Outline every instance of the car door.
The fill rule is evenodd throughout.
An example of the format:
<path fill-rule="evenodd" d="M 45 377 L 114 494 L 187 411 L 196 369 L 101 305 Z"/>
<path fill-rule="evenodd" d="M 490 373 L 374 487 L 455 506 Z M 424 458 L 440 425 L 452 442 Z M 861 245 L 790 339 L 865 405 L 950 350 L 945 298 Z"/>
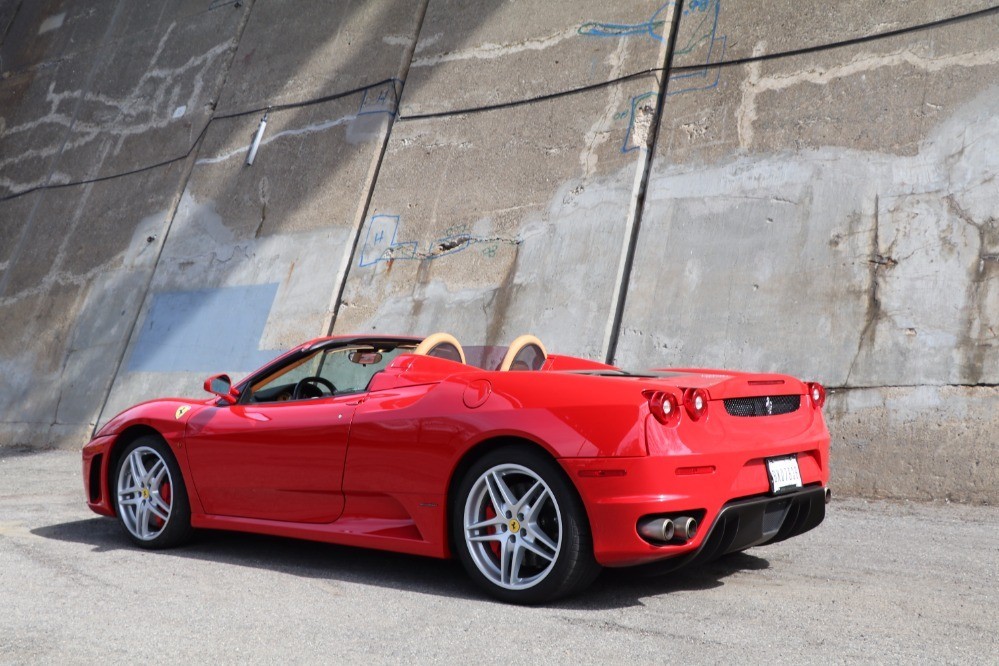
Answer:
<path fill-rule="evenodd" d="M 363 394 L 354 393 L 306 400 L 228 405 L 224 403 L 201 411 L 189 421 L 186 439 L 188 459 L 196 489 L 207 514 L 300 523 L 331 523 L 339 517 L 344 503 L 341 487 L 350 423 Z"/>

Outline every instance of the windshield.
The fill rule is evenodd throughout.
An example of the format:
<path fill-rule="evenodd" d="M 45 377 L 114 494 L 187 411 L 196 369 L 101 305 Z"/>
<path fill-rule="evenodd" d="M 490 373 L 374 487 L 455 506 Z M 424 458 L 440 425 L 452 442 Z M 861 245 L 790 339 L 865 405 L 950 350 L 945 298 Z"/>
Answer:
<path fill-rule="evenodd" d="M 294 359 L 259 379 L 250 386 L 249 402 L 268 402 L 307 399 L 365 391 L 371 378 L 401 354 L 413 352 L 414 345 L 404 345 L 388 348 L 377 348 L 367 345 L 354 345 L 333 349 L 321 349 Z"/>

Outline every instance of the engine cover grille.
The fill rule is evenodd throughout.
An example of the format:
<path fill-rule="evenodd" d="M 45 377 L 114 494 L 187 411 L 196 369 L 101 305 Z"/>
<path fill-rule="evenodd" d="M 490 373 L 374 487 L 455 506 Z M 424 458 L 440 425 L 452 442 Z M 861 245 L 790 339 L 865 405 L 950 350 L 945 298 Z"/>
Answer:
<path fill-rule="evenodd" d="M 779 395 L 775 396 L 755 397 L 725 399 L 724 402 L 727 413 L 733 416 L 742 417 L 779 415 L 793 412 L 799 410 L 801 399 L 801 395 Z"/>

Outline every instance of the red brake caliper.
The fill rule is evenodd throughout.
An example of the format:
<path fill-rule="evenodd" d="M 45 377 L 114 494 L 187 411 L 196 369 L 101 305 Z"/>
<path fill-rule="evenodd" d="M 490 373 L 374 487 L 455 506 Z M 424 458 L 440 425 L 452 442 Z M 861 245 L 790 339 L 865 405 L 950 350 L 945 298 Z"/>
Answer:
<path fill-rule="evenodd" d="M 497 514 L 490 503 L 485 509 L 484 513 L 487 520 L 495 518 Z M 494 555 L 498 558 L 500 557 L 500 544 L 496 541 L 489 542 L 489 546 Z M 494 534 L 498 532 L 498 529 L 495 525 L 488 528 L 488 534 Z"/>
<path fill-rule="evenodd" d="M 161 498 L 165 503 L 170 504 L 171 488 L 169 482 L 167 481 L 162 484 L 159 493 Z M 165 524 L 163 520 L 157 516 L 154 516 L 155 520 L 154 522 L 160 527 Z"/>

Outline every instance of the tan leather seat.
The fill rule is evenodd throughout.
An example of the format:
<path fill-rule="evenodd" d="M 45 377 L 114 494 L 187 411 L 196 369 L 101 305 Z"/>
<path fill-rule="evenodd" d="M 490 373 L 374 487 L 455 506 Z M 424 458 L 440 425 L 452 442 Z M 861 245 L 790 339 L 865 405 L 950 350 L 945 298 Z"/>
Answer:
<path fill-rule="evenodd" d="M 535 336 L 527 334 L 520 336 L 513 341 L 505 355 L 500 366 L 500 371 L 540 370 L 548 355 L 542 342 Z"/>
<path fill-rule="evenodd" d="M 415 354 L 432 356 L 445 359 L 458 361 L 463 364 L 467 362 L 463 350 L 457 339 L 449 333 L 439 332 L 429 336 L 422 341 L 413 352 Z"/>

